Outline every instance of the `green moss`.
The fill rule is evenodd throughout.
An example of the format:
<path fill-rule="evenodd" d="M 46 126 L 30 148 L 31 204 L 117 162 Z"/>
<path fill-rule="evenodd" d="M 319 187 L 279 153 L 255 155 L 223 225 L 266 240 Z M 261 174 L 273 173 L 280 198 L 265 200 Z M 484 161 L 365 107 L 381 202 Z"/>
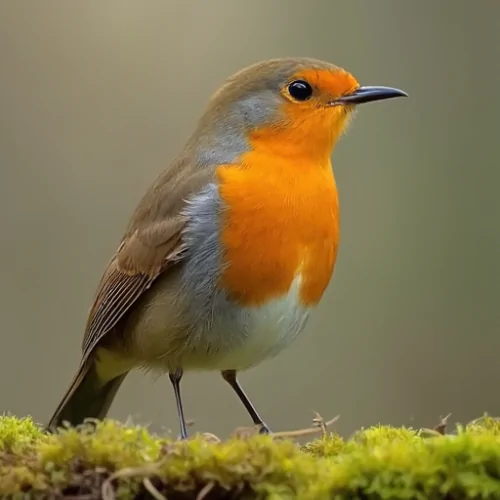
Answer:
<path fill-rule="evenodd" d="M 339 435 L 335 433 L 331 433 L 323 436 L 308 443 L 302 447 L 302 450 L 311 454 L 317 457 L 327 457 L 334 458 L 345 449 L 346 444 L 343 438 Z"/>
<path fill-rule="evenodd" d="M 98 424 L 94 431 L 90 426 L 62 431 L 56 435 L 45 435 L 31 420 L 5 416 L 0 418 L 0 498 L 72 498 L 99 499 L 165 498 L 171 499 L 264 498 L 278 499 L 297 498 L 307 500 L 331 498 L 338 500 L 355 498 L 372 499 L 500 499 L 500 424 L 496 419 L 485 416 L 447 435 L 420 432 L 412 429 L 377 426 L 361 430 L 345 440 L 336 433 L 326 434 L 303 446 L 286 439 L 274 439 L 268 436 L 234 437 L 222 442 L 214 442 L 200 435 L 184 442 L 153 436 L 146 428 L 125 426 L 110 420 Z"/>
<path fill-rule="evenodd" d="M 468 424 L 466 430 L 467 432 L 475 434 L 484 434 L 491 435 L 500 436 L 500 419 L 496 418 L 486 415 L 485 415 Z M 458 427 L 459 432 L 463 431 L 463 427 Z"/>
<path fill-rule="evenodd" d="M 21 452 L 33 445 L 36 442 L 38 442 L 43 439 L 43 434 L 30 417 L 20 419 L 13 416 L 4 415 L 0 417 L 0 450 L 6 452 Z"/>

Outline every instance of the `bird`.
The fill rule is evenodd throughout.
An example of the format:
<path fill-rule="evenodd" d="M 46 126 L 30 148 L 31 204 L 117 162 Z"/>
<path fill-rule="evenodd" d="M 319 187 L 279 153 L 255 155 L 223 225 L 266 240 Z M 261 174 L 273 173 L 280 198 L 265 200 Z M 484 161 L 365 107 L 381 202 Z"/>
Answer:
<path fill-rule="evenodd" d="M 180 383 L 185 372 L 218 372 L 234 391 L 261 434 L 272 433 L 239 383 L 238 374 L 278 355 L 302 333 L 311 314 L 319 304 L 333 275 L 339 246 L 339 198 L 330 156 L 359 104 L 407 96 L 406 92 L 394 87 L 360 85 L 350 72 L 332 63 L 308 57 L 285 57 L 256 62 L 231 75 L 213 95 L 182 149 L 151 185 L 137 206 L 117 248 L 101 277 L 85 328 L 80 366 L 46 427 L 49 431 L 105 418 L 121 384 L 130 371 L 136 369 L 169 376 L 175 398 L 181 439 L 188 439 Z"/>

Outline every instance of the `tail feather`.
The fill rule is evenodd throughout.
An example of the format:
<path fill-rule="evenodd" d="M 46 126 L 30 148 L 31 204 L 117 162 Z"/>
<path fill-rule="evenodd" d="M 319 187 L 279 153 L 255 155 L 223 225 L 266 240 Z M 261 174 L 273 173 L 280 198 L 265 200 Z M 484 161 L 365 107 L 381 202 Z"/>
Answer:
<path fill-rule="evenodd" d="M 62 400 L 56 409 L 47 426 L 48 431 L 54 431 L 66 422 L 73 426 L 81 424 L 88 418 L 103 419 L 107 414 L 114 398 L 127 373 L 124 373 L 108 381 L 103 382 L 99 377 L 96 371 L 95 363 L 91 362 L 87 362 L 81 366 Z"/>

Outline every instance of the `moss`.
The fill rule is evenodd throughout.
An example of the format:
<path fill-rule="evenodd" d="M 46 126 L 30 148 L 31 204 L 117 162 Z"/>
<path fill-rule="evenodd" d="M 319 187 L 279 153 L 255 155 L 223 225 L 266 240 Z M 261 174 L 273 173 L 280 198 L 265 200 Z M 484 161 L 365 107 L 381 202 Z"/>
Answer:
<path fill-rule="evenodd" d="M 486 415 L 485 415 L 468 424 L 466 430 L 471 433 L 478 434 L 485 434 L 489 435 L 500 436 L 500 420 L 496 418 Z M 460 425 L 458 428 L 458 433 L 464 430 Z"/>
<path fill-rule="evenodd" d="M 346 443 L 342 437 L 334 432 L 323 436 L 308 443 L 302 447 L 303 451 L 310 453 L 317 457 L 328 457 L 333 458 L 340 454 L 346 448 Z"/>
<path fill-rule="evenodd" d="M 15 452 L 20 453 L 29 448 L 35 443 L 43 439 L 43 433 L 30 418 L 17 418 L 13 416 L 3 415 L 5 416 L 0 416 L 0 450 L 4 452 Z"/>
<path fill-rule="evenodd" d="M 452 434 L 424 433 L 413 429 L 378 426 L 360 430 L 347 440 L 335 433 L 327 433 L 302 446 L 288 439 L 257 435 L 231 438 L 221 443 L 200 434 L 185 442 L 155 436 L 143 427 L 125 426 L 110 420 L 98 423 L 94 430 L 89 426 L 64 430 L 56 435 L 45 435 L 31 420 L 5 416 L 0 418 L 0 498 L 38 498 L 109 499 L 164 498 L 171 499 L 265 498 L 278 499 L 297 498 L 307 500 L 330 498 L 338 500 L 355 498 L 370 499 L 500 499 L 500 422 L 488 415 L 465 426 L 458 426 Z"/>

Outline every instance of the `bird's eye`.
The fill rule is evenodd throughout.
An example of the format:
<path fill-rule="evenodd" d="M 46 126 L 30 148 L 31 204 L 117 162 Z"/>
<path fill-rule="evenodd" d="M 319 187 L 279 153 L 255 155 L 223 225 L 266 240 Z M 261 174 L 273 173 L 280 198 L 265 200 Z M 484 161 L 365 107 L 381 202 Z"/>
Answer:
<path fill-rule="evenodd" d="M 289 84 L 288 89 L 289 94 L 297 101 L 305 101 L 309 99 L 312 95 L 313 91 L 312 87 L 304 80 L 296 80 Z"/>

